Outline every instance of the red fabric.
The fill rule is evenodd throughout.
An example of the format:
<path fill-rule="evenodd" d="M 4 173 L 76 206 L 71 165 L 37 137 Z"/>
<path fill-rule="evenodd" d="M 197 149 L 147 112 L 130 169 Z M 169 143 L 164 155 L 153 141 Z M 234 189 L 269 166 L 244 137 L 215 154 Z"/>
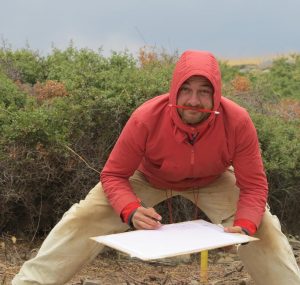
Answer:
<path fill-rule="evenodd" d="M 126 206 L 122 211 L 121 213 L 121 217 L 123 221 L 123 222 L 128 223 L 128 220 L 133 211 L 134 211 L 141 206 L 140 202 L 134 201 L 136 202 L 132 202 L 127 205 Z"/>
<path fill-rule="evenodd" d="M 252 222 L 248 220 L 244 219 L 238 219 L 240 220 L 235 220 L 234 225 L 235 226 L 239 226 L 246 229 L 249 233 L 250 236 L 254 235 L 256 233 L 257 229 L 256 225 Z"/>
<path fill-rule="evenodd" d="M 254 223 L 258 227 L 265 209 L 267 197 L 268 188 L 262 162 L 255 128 L 246 110 L 229 100 L 221 96 L 221 77 L 217 61 L 209 52 L 187 51 L 180 58 L 175 68 L 169 93 L 158 96 L 144 103 L 130 117 L 112 151 L 101 173 L 101 181 L 108 200 L 118 214 L 130 203 L 136 201 L 136 197 L 132 190 L 129 179 L 137 169 L 142 172 L 149 183 L 156 188 L 182 191 L 207 185 L 219 177 L 230 165 L 234 166 L 237 184 L 240 189 L 240 196 L 237 207 L 236 219 L 246 219 Z M 214 88 L 214 110 L 220 114 L 212 113 L 207 120 L 196 126 L 191 126 L 183 123 L 174 105 L 176 105 L 178 91 L 183 82 L 192 75 L 201 75 L 207 77 L 211 82 Z M 199 132 L 193 145 L 189 144 L 188 137 Z"/>

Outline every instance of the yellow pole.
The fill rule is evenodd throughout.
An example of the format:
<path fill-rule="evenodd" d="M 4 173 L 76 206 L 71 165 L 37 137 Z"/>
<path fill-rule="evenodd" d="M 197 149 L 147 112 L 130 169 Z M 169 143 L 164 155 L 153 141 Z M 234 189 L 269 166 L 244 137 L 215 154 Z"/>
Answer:
<path fill-rule="evenodd" d="M 208 250 L 203 250 L 205 251 L 200 252 L 200 283 L 203 284 L 207 284 L 208 282 Z"/>

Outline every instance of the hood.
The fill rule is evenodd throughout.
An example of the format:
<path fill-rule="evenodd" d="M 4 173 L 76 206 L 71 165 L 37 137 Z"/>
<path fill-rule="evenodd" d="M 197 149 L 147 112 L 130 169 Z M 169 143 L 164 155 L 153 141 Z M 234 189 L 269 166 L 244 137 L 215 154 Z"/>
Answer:
<path fill-rule="evenodd" d="M 211 82 L 214 88 L 214 92 L 213 96 L 214 102 L 213 111 L 217 111 L 219 109 L 221 97 L 221 75 L 218 63 L 214 55 L 209 52 L 205 51 L 188 50 L 183 53 L 176 64 L 173 74 L 169 96 L 169 101 L 171 109 L 171 115 L 173 120 L 177 127 L 178 127 L 186 132 L 191 132 L 200 131 L 215 120 L 216 113 L 211 113 L 207 120 L 196 126 L 191 127 L 183 123 L 179 115 L 175 106 L 177 102 L 177 96 L 179 89 L 184 82 L 190 77 L 195 75 L 204 76 Z"/>

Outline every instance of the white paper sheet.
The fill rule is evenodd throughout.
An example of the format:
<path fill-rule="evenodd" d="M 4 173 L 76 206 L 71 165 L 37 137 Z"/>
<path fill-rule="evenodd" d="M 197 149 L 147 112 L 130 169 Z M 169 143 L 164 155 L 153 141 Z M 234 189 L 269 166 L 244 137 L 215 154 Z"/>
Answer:
<path fill-rule="evenodd" d="M 143 260 L 150 260 L 197 252 L 204 250 L 211 249 L 253 241 L 258 239 L 246 235 L 238 234 L 225 233 L 222 227 L 217 225 L 212 224 L 203 220 L 196 220 L 187 222 L 164 225 L 157 230 L 139 230 L 128 232 L 95 237 L 92 237 L 93 240 L 126 253 L 133 257 L 139 258 Z"/>

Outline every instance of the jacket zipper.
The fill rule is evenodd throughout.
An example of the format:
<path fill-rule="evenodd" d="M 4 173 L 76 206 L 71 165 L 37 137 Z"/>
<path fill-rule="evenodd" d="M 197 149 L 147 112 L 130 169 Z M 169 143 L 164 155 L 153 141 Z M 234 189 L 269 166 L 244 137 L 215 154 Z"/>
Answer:
<path fill-rule="evenodd" d="M 192 145 L 191 152 L 191 158 L 190 162 L 192 166 L 194 165 L 195 161 L 195 155 L 194 148 Z"/>

